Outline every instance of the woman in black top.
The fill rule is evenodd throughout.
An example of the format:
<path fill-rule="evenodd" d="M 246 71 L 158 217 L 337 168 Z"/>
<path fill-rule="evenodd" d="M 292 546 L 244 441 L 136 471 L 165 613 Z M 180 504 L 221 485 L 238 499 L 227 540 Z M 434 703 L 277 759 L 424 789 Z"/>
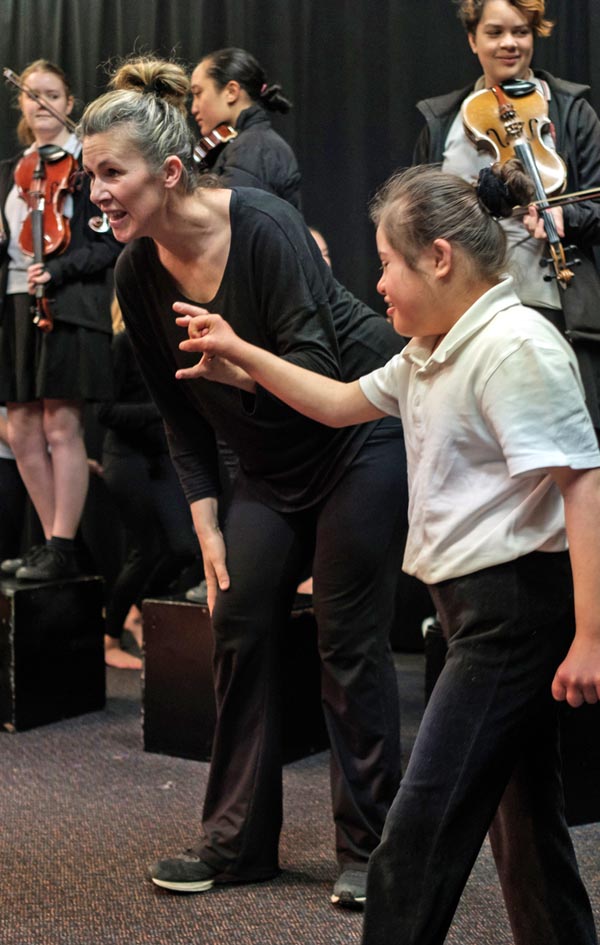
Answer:
<path fill-rule="evenodd" d="M 243 372 L 215 359 L 210 380 L 177 381 L 174 373 L 195 361 L 178 348 L 187 332 L 174 321 L 179 304 L 192 301 L 222 314 L 245 338 L 326 375 L 350 379 L 390 358 L 403 344 L 388 323 L 351 296 L 335 280 L 297 211 L 286 202 L 254 188 L 225 189 L 198 186 L 182 105 L 186 93 L 185 76 L 172 64 L 146 60 L 127 63 L 113 81 L 117 89 L 89 105 L 81 122 L 85 167 L 92 179 L 92 198 L 108 217 L 116 238 L 127 244 L 116 273 L 117 292 L 128 331 L 149 389 L 166 423 L 171 453 L 189 503 L 202 552 L 215 638 L 214 668 L 218 719 L 203 818 L 203 835 L 190 855 L 163 860 L 152 869 L 154 883 L 178 891 L 203 891 L 218 883 L 266 879 L 277 874 L 282 808 L 281 781 L 279 633 L 285 628 L 301 570 L 314 558 L 314 607 L 319 630 L 323 702 L 332 745 L 332 790 L 340 877 L 333 894 L 333 902 L 364 902 L 365 871 L 400 776 L 397 690 L 388 640 L 406 522 L 406 473 L 402 430 L 397 420 L 334 431 L 306 419 L 259 388 Z M 217 519 L 218 471 L 216 439 L 223 439 L 237 454 L 241 465 L 222 532 Z"/>
<path fill-rule="evenodd" d="M 0 269 L 0 402 L 7 404 L 9 440 L 22 478 L 43 527 L 47 544 L 27 555 L 25 561 L 5 561 L 2 571 L 16 571 L 18 579 L 39 580 L 70 576 L 78 571 L 73 547 L 88 488 L 88 467 L 82 427 L 83 401 L 99 401 L 111 396 L 110 338 L 111 334 L 110 307 L 112 268 L 120 248 L 109 233 L 93 233 L 87 221 L 98 212 L 90 202 L 87 181 L 74 179 L 74 192 L 65 199 L 64 212 L 70 219 L 71 239 L 65 251 L 37 265 L 22 252 L 17 239 L 28 210 L 13 181 L 17 157 L 0 164 L 0 204 L 9 247 Z M 30 151 L 53 143 L 77 158 L 81 144 L 59 119 L 22 91 L 18 99 L 22 114 L 19 135 Z M 66 120 L 74 104 L 66 77 L 59 67 L 42 59 L 28 65 L 19 79 L 45 100 Z M 42 284 L 54 312 L 54 330 L 44 334 L 32 321 L 29 293 Z"/>
<path fill-rule="evenodd" d="M 273 129 L 266 113 L 271 112 L 287 113 L 291 107 L 278 85 L 267 85 L 265 72 L 255 58 L 247 51 L 237 48 L 227 48 L 207 54 L 194 69 L 191 80 L 192 103 L 191 112 L 203 136 L 207 135 L 222 122 L 235 128 L 236 137 L 208 154 L 206 159 L 212 173 L 218 175 L 222 186 L 243 186 L 258 187 L 283 198 L 296 207 L 300 206 L 300 174 L 295 156 L 290 146 Z"/>

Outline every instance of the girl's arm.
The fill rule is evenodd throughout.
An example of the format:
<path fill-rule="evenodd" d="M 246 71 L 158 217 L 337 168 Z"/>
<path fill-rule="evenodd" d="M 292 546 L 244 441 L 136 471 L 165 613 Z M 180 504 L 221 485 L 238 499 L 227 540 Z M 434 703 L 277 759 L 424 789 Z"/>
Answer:
<path fill-rule="evenodd" d="M 567 467 L 550 469 L 550 473 L 560 489 L 564 500 L 566 525 L 573 576 L 575 599 L 576 635 L 566 657 L 557 670 L 552 686 L 554 698 L 575 707 L 585 703 L 596 703 L 600 698 L 600 469 L 576 470 Z"/>
<path fill-rule="evenodd" d="M 363 393 L 358 381 L 344 383 L 307 370 L 242 340 L 221 317 L 189 304 L 177 302 L 172 308 L 178 314 L 177 323 L 188 328 L 189 338 L 180 344 L 181 350 L 201 352 L 203 356 L 195 367 L 179 370 L 176 374 L 177 379 L 210 376 L 210 358 L 221 357 L 237 365 L 259 384 L 291 407 L 314 420 L 333 427 L 341 427 L 380 418 L 385 415 L 372 405 Z"/>

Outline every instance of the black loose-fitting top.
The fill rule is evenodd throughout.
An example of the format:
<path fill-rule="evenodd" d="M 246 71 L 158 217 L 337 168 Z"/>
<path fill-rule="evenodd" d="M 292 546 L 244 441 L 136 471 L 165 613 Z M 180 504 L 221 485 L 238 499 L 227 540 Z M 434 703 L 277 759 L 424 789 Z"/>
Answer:
<path fill-rule="evenodd" d="M 129 244 L 119 258 L 116 273 L 117 292 L 129 334 L 147 384 L 165 421 L 172 457 L 189 502 L 219 494 L 216 437 L 225 441 L 239 457 L 241 471 L 260 500 L 281 511 L 293 511 L 311 506 L 329 492 L 367 439 L 373 424 L 334 430 L 304 417 L 259 387 L 254 395 L 204 378 L 179 382 L 173 377 L 177 368 L 197 363 L 198 355 L 179 351 L 178 344 L 188 333 L 176 325 L 172 302 L 185 299 L 159 260 L 154 242 L 146 237 Z M 352 380 L 386 362 L 405 345 L 383 316 L 376 314 L 335 281 L 298 212 L 285 201 L 253 188 L 233 189 L 230 208 L 231 246 L 222 282 L 214 298 L 188 300 L 224 317 L 242 338 L 306 368 L 336 379 Z"/>

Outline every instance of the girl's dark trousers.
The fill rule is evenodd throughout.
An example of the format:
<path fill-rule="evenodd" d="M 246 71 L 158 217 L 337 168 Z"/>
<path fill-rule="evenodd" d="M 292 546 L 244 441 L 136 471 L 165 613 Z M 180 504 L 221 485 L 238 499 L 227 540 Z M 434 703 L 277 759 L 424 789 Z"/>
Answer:
<path fill-rule="evenodd" d="M 442 945 L 466 882 L 488 830 L 516 945 L 591 945 L 597 941 L 588 897 L 581 881 L 564 814 L 556 706 L 551 696 L 551 682 L 573 638 L 572 584 L 567 553 L 550 554 L 536 552 L 505 564 L 429 587 L 448 643 L 447 659 L 428 704 L 403 782 L 388 816 L 382 840 L 369 865 L 363 945 Z"/>

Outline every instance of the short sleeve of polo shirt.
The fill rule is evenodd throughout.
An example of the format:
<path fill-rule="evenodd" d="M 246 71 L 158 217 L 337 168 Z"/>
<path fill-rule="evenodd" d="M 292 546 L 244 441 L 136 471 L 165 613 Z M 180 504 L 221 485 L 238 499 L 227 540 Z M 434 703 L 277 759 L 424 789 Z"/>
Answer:
<path fill-rule="evenodd" d="M 481 400 L 482 415 L 500 443 L 511 476 L 533 473 L 551 467 L 569 467 L 579 469 L 600 466 L 600 456 L 596 436 L 585 404 L 582 386 L 574 356 L 560 344 L 540 340 L 524 339 L 500 361 L 485 382 Z"/>
<path fill-rule="evenodd" d="M 359 384 L 364 395 L 376 408 L 388 415 L 401 418 L 401 411 L 400 404 L 401 392 L 404 386 L 407 366 L 401 353 L 398 353 L 384 365 L 369 374 L 359 378 Z"/>

